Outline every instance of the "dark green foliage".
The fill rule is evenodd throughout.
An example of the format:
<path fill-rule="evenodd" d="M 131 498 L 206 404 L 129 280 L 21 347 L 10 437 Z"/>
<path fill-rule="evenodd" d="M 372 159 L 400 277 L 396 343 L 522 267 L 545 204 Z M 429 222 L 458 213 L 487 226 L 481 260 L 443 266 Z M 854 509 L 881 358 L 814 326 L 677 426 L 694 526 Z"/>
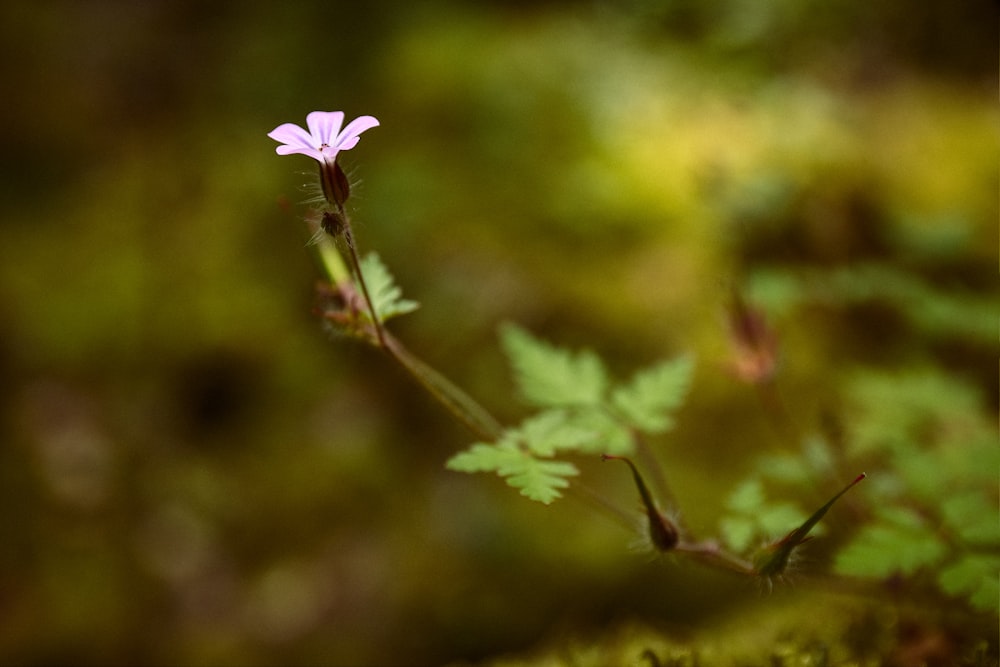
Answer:
<path fill-rule="evenodd" d="M 728 546 L 738 553 L 746 553 L 750 547 L 760 545 L 764 540 L 773 539 L 787 532 L 791 527 L 804 521 L 807 515 L 799 506 L 788 502 L 769 502 L 765 497 L 763 486 L 759 478 L 751 478 L 737 486 L 727 500 L 726 507 L 729 511 L 719 524 L 721 535 Z"/>
<path fill-rule="evenodd" d="M 630 454 L 634 449 L 632 430 L 658 434 L 672 427 L 672 412 L 680 406 L 687 392 L 693 370 L 693 361 L 685 357 L 663 362 L 638 374 L 626 385 L 613 386 L 602 361 L 591 351 L 572 352 L 552 345 L 513 325 L 505 325 L 501 331 L 501 339 L 511 365 L 520 394 L 530 404 L 543 410 L 516 428 L 508 429 L 496 443 L 478 443 L 447 461 L 450 469 L 465 472 L 495 472 L 528 498 L 548 504 L 560 496 L 578 470 L 572 463 L 554 460 L 557 455 L 584 454 Z"/>
<path fill-rule="evenodd" d="M 893 376 L 863 374 L 856 377 L 850 455 L 884 466 L 885 478 L 872 486 L 873 516 L 837 556 L 836 569 L 843 574 L 883 578 L 893 575 L 931 574 L 944 593 L 965 598 L 978 609 L 997 611 L 1000 598 L 1000 517 L 996 483 L 1000 459 L 993 428 L 979 415 L 980 398 L 971 386 L 930 370 Z"/>

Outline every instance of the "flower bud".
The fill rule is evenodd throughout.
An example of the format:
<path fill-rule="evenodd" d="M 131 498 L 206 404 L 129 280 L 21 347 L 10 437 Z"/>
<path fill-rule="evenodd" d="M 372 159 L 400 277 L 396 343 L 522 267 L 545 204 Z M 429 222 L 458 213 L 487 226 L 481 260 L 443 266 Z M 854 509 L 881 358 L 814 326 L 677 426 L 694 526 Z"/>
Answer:
<path fill-rule="evenodd" d="M 320 225 L 323 230 L 332 237 L 336 238 L 340 236 L 346 228 L 346 221 L 340 211 L 323 211 Z"/>
<path fill-rule="evenodd" d="M 331 160 L 325 160 L 320 163 L 320 177 L 322 190 L 326 200 L 338 210 L 342 209 L 350 194 L 350 184 L 345 174 L 336 159 Z"/>

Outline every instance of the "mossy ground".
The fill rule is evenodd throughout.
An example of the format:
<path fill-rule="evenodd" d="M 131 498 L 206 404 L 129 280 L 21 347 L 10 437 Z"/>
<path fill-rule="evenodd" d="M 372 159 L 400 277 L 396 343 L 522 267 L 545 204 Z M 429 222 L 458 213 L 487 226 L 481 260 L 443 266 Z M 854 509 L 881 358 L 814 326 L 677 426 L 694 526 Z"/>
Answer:
<path fill-rule="evenodd" d="M 994 666 L 998 664 L 996 617 L 971 615 L 945 607 L 902 605 L 871 598 L 812 590 L 803 592 L 780 592 L 766 597 L 724 619 L 694 631 L 659 626 L 646 620 L 624 619 L 608 627 L 585 633 L 565 633 L 524 654 L 499 657 L 480 664 L 491 667 L 626 667 L 707 667 L 712 665 L 750 667 L 819 667 L 838 665 L 878 666 L 957 665 Z"/>

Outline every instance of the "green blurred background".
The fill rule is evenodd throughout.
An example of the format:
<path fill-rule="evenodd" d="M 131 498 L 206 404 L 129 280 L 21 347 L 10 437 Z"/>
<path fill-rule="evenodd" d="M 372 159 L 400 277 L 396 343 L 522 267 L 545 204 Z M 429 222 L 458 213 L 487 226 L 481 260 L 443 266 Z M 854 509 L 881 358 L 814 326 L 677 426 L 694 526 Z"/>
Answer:
<path fill-rule="evenodd" d="M 596 349 L 621 378 L 659 358 L 690 351 L 700 360 L 692 394 L 675 431 L 657 444 L 688 522 L 710 535 L 729 491 L 776 440 L 752 390 L 731 377 L 724 315 L 733 284 L 760 293 L 782 337 L 782 381 L 792 415 L 809 431 L 835 410 L 847 370 L 933 368 L 976 389 L 981 413 L 996 423 L 997 208 L 996 4 L 843 0 L 622 0 L 614 2 L 68 2 L 16 0 L 0 7 L 0 67 L 5 88 L 0 239 L 0 660 L 36 664 L 427 664 L 502 655 L 636 618 L 683 634 L 768 607 L 750 584 L 702 568 L 649 562 L 628 554 L 629 533 L 590 508 L 567 499 L 547 508 L 519 497 L 495 477 L 458 475 L 442 465 L 472 438 L 378 353 L 325 335 L 311 312 L 317 272 L 306 246 L 302 184 L 314 178 L 308 157 L 277 157 L 267 131 L 321 109 L 375 115 L 382 123 L 341 159 L 358 184 L 351 199 L 361 251 L 377 250 L 421 310 L 392 324 L 400 339 L 510 424 L 525 416 L 496 341 L 496 327 L 509 319 L 559 344 Z M 779 288 L 791 276 L 814 282 L 857 266 L 880 267 L 875 282 L 914 280 L 954 308 L 933 310 L 918 292 L 910 312 L 867 296 L 793 309 Z M 636 500 L 623 470 L 581 461 L 585 481 L 625 507 Z"/>

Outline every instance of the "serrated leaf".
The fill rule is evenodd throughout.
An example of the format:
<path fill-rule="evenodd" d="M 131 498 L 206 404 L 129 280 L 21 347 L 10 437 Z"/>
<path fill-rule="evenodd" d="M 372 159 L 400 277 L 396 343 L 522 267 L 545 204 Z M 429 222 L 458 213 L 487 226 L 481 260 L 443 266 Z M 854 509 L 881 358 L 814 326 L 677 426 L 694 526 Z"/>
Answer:
<path fill-rule="evenodd" d="M 446 463 L 447 468 L 454 471 L 471 473 L 480 472 L 497 472 L 516 458 L 522 454 L 517 448 L 516 443 L 509 441 L 502 441 L 496 444 L 482 443 L 473 444 L 470 448 L 451 457 Z"/>
<path fill-rule="evenodd" d="M 548 504 L 562 495 L 558 490 L 570 486 L 567 477 L 578 475 L 578 470 L 574 465 L 567 462 L 547 460 L 541 460 L 530 457 L 526 457 L 516 471 L 512 470 L 507 473 L 507 484 L 520 489 L 521 494 L 533 500 Z"/>
<path fill-rule="evenodd" d="M 572 412 L 572 423 L 582 430 L 588 433 L 589 438 L 579 444 L 578 450 L 582 453 L 626 456 L 633 453 L 635 442 L 629 429 L 623 424 L 605 411 L 593 409 Z"/>
<path fill-rule="evenodd" d="M 762 476 L 781 482 L 793 484 L 803 484 L 813 481 L 819 477 L 827 476 L 834 467 L 834 457 L 830 447 L 826 441 L 817 437 L 811 437 L 804 440 L 800 453 L 796 454 L 784 453 L 760 457 L 757 469 Z"/>
<path fill-rule="evenodd" d="M 761 480 L 752 477 L 739 484 L 726 500 L 726 507 L 733 513 L 720 521 L 720 529 L 727 544 L 739 553 L 750 546 L 753 538 L 772 539 L 785 534 L 805 520 L 806 516 L 801 509 L 789 502 L 768 503 Z"/>
<path fill-rule="evenodd" d="M 965 542 L 983 545 L 1000 545 L 1000 512 L 995 501 L 989 501 L 984 493 L 977 491 L 969 491 L 949 496 L 941 502 L 941 512 L 944 519 Z"/>
<path fill-rule="evenodd" d="M 851 418 L 849 432 L 850 454 L 860 455 L 878 451 L 894 451 L 904 455 L 914 450 L 922 432 L 932 425 L 948 424 L 954 420 L 954 415 L 977 414 L 981 400 L 975 388 L 952 377 L 930 370 L 913 370 L 905 373 L 893 374 L 859 373 L 851 380 L 847 392 L 852 398 Z"/>
<path fill-rule="evenodd" d="M 673 427 L 673 420 L 670 412 L 677 408 L 683 402 L 690 385 L 694 365 L 692 357 L 684 356 L 675 359 L 662 362 L 651 368 L 640 372 L 626 385 L 615 390 L 612 395 L 612 404 L 629 424 L 647 433 L 661 433 Z"/>
<path fill-rule="evenodd" d="M 403 299 L 401 289 L 395 285 L 394 278 L 382 262 L 377 253 L 372 252 L 361 260 L 361 270 L 377 316 L 380 322 L 384 322 L 390 318 L 411 312 L 419 308 L 419 304 L 414 301 Z"/>
<path fill-rule="evenodd" d="M 562 410 L 550 410 L 539 414 L 524 421 L 516 432 L 521 442 L 536 455 L 544 457 L 552 457 L 558 451 L 578 448 L 593 437 L 592 433 L 571 422 L 568 414 Z"/>
<path fill-rule="evenodd" d="M 515 373 L 516 382 L 523 397 L 533 404 L 543 407 L 560 407 L 598 405 L 602 402 L 607 384 L 606 372 L 600 359 L 593 353 L 586 350 L 574 353 L 551 345 L 534 337 L 523 329 L 507 324 L 501 330 L 501 341 Z"/>
<path fill-rule="evenodd" d="M 951 595 L 965 597 L 971 605 L 984 611 L 1000 611 L 1000 558 L 993 555 L 966 555 L 955 563 L 943 569 L 938 578 L 938 583 L 942 590 Z"/>
<path fill-rule="evenodd" d="M 938 583 L 942 590 L 951 595 L 967 597 L 975 607 L 985 610 L 996 610 L 1000 601 L 998 597 L 998 587 L 1000 587 L 1000 558 L 995 555 L 977 554 L 970 554 L 964 556 L 941 571 L 938 577 Z"/>
<path fill-rule="evenodd" d="M 946 549 L 933 530 L 915 515 L 902 511 L 897 516 L 909 515 L 903 521 L 881 521 L 863 527 L 851 542 L 837 554 L 835 565 L 836 571 L 844 575 L 884 578 L 897 573 L 910 575 L 925 567 L 936 564 L 944 556 Z"/>
<path fill-rule="evenodd" d="M 467 450 L 454 456 L 446 463 L 446 467 L 452 470 L 462 472 L 494 472 L 505 480 L 511 486 L 519 489 L 521 494 L 533 500 L 548 504 L 562 495 L 559 490 L 570 486 L 567 478 L 578 474 L 577 468 L 570 463 L 559 461 L 537 459 L 519 445 L 515 438 L 507 436 L 496 444 L 479 443 L 475 444 Z"/>

